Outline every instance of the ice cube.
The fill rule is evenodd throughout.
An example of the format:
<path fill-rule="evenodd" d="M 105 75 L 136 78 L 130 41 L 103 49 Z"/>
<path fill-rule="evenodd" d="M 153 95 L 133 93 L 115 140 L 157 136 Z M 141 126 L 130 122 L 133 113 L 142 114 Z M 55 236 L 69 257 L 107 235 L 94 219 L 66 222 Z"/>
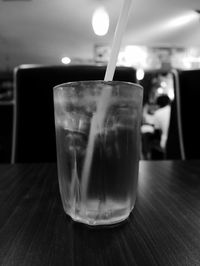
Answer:
<path fill-rule="evenodd" d="M 78 155 L 83 155 L 83 153 L 85 153 L 86 146 L 87 142 L 87 140 L 85 135 L 79 132 L 68 131 L 65 136 L 65 147 L 66 151 L 71 152 L 69 153 L 74 153 L 75 150 L 77 154 Z"/>

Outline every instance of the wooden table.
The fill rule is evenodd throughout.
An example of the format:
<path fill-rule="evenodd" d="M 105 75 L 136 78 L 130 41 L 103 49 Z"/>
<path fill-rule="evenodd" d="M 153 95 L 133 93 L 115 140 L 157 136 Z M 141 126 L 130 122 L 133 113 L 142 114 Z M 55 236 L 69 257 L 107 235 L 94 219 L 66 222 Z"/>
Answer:
<path fill-rule="evenodd" d="M 57 179 L 56 164 L 32 164 L 0 165 L 0 265 L 40 266 L 45 265 L 77 266 L 81 265 L 94 266 L 114 266 L 149 265 L 183 266 L 200 265 L 200 161 L 141 161 L 140 170 L 138 193 L 135 209 L 126 222 L 116 227 L 97 229 L 92 229 L 86 226 L 72 222 L 70 218 L 63 211 L 60 198 Z"/>

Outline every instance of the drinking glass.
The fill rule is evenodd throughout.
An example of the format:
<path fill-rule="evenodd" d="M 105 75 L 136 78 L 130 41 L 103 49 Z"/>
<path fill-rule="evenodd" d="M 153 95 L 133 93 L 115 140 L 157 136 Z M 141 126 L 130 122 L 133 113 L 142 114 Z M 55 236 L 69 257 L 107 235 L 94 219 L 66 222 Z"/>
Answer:
<path fill-rule="evenodd" d="M 109 225 L 121 222 L 127 218 L 134 207 L 136 198 L 138 175 L 138 169 L 140 153 L 140 131 L 142 107 L 143 88 L 137 84 L 119 81 L 108 81 L 83 81 L 66 83 L 54 87 L 54 101 L 57 155 L 58 179 L 62 203 L 65 211 L 73 220 L 90 225 Z M 109 92 L 106 97 L 102 98 L 102 92 Z"/>

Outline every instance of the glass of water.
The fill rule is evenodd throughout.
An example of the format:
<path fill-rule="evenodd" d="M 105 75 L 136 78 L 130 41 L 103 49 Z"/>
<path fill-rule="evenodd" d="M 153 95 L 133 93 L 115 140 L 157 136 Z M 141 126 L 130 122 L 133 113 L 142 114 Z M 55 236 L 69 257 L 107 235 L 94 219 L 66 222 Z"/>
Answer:
<path fill-rule="evenodd" d="M 136 196 L 138 176 L 138 170 L 140 151 L 140 130 L 142 107 L 143 88 L 136 84 L 118 81 L 81 81 L 62 84 L 54 87 L 54 101 L 58 173 L 59 185 L 62 202 L 65 211 L 73 220 L 91 225 L 108 225 L 118 223 L 126 219 L 134 207 Z"/>

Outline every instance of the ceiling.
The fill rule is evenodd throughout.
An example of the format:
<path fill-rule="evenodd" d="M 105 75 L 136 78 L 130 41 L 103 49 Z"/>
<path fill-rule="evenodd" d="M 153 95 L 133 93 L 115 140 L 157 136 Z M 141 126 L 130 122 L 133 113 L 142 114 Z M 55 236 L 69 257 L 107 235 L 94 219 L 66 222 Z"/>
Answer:
<path fill-rule="evenodd" d="M 59 64 L 62 57 L 67 56 L 74 58 L 89 59 L 93 58 L 94 44 L 103 44 L 107 45 L 111 44 L 115 28 L 123 0 L 20 0 L 0 0 L 0 69 L 13 68 L 15 65 L 32 63 L 37 64 Z M 200 10 L 200 0 L 133 0 L 132 7 L 130 14 L 126 31 L 123 36 L 122 47 L 127 44 L 134 45 L 142 45 L 158 47 L 200 47 L 200 20 L 198 17 L 186 25 L 174 27 L 168 23 L 174 19 L 182 16 L 194 10 Z M 103 37 L 95 36 L 92 30 L 91 23 L 92 14 L 95 8 L 101 4 L 106 7 L 110 15 L 110 28 L 108 34 Z"/>

